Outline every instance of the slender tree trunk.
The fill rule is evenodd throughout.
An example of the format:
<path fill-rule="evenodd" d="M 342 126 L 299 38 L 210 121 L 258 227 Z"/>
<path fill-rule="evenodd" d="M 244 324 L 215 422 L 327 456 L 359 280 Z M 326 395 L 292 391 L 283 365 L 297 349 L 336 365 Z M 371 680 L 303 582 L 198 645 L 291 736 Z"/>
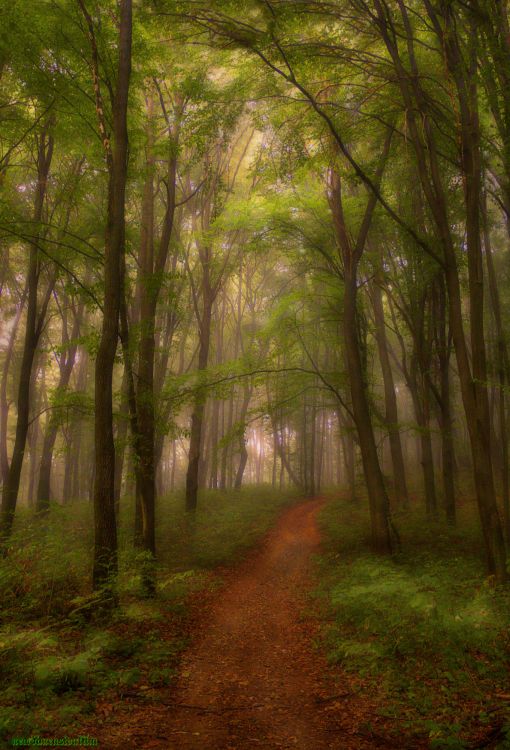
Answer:
<path fill-rule="evenodd" d="M 454 475 L 455 458 L 453 440 L 453 423 L 451 405 L 450 380 L 450 348 L 447 333 L 446 293 L 442 279 L 439 285 L 438 338 L 438 350 L 440 377 L 440 415 L 443 487 L 445 512 L 448 523 L 456 524 L 456 507 Z"/>
<path fill-rule="evenodd" d="M 127 379 L 126 370 L 124 369 L 123 377 L 121 386 L 120 409 L 120 413 L 117 425 L 115 440 L 116 445 L 115 468 L 114 493 L 114 501 L 116 517 L 118 520 L 120 512 L 120 504 L 122 489 L 122 482 L 125 459 L 127 448 L 126 444 L 128 429 L 128 420 L 127 415 L 129 412 L 129 408 L 127 392 Z"/>
<path fill-rule="evenodd" d="M 397 506 L 408 507 L 408 495 L 402 447 L 400 435 L 397 403 L 394 380 L 388 350 L 381 288 L 377 282 L 372 286 L 371 294 L 376 328 L 376 338 L 383 379 L 385 399 L 386 425 L 389 434 L 390 448 L 393 471 L 393 479 Z"/>
<path fill-rule="evenodd" d="M 433 130 L 429 119 L 414 49 L 414 38 L 404 0 L 398 2 L 405 30 L 413 75 L 408 74 L 402 62 L 394 37 L 389 29 L 389 17 L 381 0 L 375 0 L 378 26 L 396 69 L 408 117 L 407 123 L 417 160 L 419 178 L 436 227 L 438 239 L 443 249 L 445 278 L 448 292 L 450 328 L 454 345 L 464 408 L 469 435 L 477 500 L 486 549 L 488 569 L 499 583 L 507 580 L 505 543 L 497 505 L 493 474 L 490 437 L 490 418 L 487 388 L 487 375 L 483 312 L 484 304 L 483 271 L 480 230 L 481 172 L 480 133 L 477 104 L 477 45 L 479 37 L 473 25 L 469 31 L 470 49 L 465 53 L 460 47 L 457 35 L 459 26 L 452 17 L 455 9 L 451 4 L 441 4 L 440 9 L 444 16 L 438 19 L 437 8 L 430 0 L 424 0 L 426 10 L 445 53 L 445 61 L 456 88 L 459 111 L 458 130 L 463 177 L 468 268 L 468 293 L 470 313 L 470 358 L 464 329 L 462 299 L 456 253 L 452 235 L 445 191 Z"/>
<path fill-rule="evenodd" d="M 37 490 L 36 513 L 46 513 L 49 509 L 51 494 L 51 474 L 54 448 L 58 432 L 60 419 L 58 412 L 54 411 L 50 415 L 44 435 L 40 464 L 38 485 Z M 76 359 L 77 347 L 76 341 L 79 335 L 81 321 L 83 314 L 84 306 L 81 302 L 75 316 L 71 336 L 71 343 L 69 343 L 69 335 L 67 329 L 67 321 L 65 315 L 62 320 L 62 344 L 64 349 L 61 355 L 59 381 L 57 387 L 58 392 L 63 393 L 67 390 Z M 64 307 L 68 301 L 64 299 Z M 67 345 L 68 350 L 64 351 Z"/>
<path fill-rule="evenodd" d="M 172 440 L 172 460 L 170 480 L 170 491 L 173 492 L 175 488 L 175 484 L 176 468 L 177 459 L 176 440 Z"/>
<path fill-rule="evenodd" d="M 201 453 L 202 433 L 205 404 L 205 394 L 199 389 L 192 411 L 190 436 L 189 459 L 186 481 L 186 511 L 193 512 L 197 509 L 198 495 L 199 466 Z M 213 300 L 207 282 L 204 288 L 204 304 L 202 318 L 200 326 L 200 340 L 198 360 L 198 371 L 203 372 L 207 367 L 209 354 Z"/>
<path fill-rule="evenodd" d="M 310 444 L 309 451 L 310 455 L 309 474 L 309 484 L 308 493 L 313 497 L 316 491 L 316 459 L 317 427 L 317 416 L 316 393 L 312 392 L 312 397 L 310 421 Z"/>
<path fill-rule="evenodd" d="M 139 499 L 142 516 L 142 548 L 152 556 L 156 555 L 155 530 L 155 498 L 156 494 L 154 453 L 155 449 L 154 381 L 155 319 L 157 298 L 154 287 L 154 175 L 155 165 L 153 153 L 153 108 L 152 95 L 147 97 L 147 153 L 146 166 L 147 172 L 144 188 L 142 210 L 142 228 L 139 260 L 141 281 L 140 318 L 140 338 L 138 354 L 138 377 L 136 393 L 137 426 L 139 432 L 136 442 L 139 454 L 137 495 Z M 150 594 L 155 590 L 155 582 L 152 575 L 147 571 L 145 583 Z"/>
<path fill-rule="evenodd" d="M 379 461 L 368 401 L 365 375 L 360 348 L 357 301 L 357 272 L 359 261 L 364 249 L 376 201 L 374 195 L 369 198 L 360 230 L 354 246 L 349 235 L 345 221 L 342 202 L 341 183 L 339 172 L 331 169 L 330 202 L 333 214 L 334 226 L 339 250 L 343 261 L 344 286 L 343 307 L 343 336 L 346 367 L 349 379 L 353 416 L 358 436 L 366 484 L 368 491 L 373 549 L 381 554 L 389 554 L 392 550 L 389 516 L 389 502 Z M 379 168 L 377 182 L 381 180 L 392 137 L 387 136 Z"/>
<path fill-rule="evenodd" d="M 505 535 L 508 544 L 510 540 L 510 496 L 509 473 L 508 440 L 508 431 L 506 405 L 506 393 L 505 389 L 509 371 L 509 361 L 504 329 L 502 319 L 500 298 L 496 274 L 494 266 L 493 254 L 487 222 L 487 210 L 484 195 L 483 216 L 485 255 L 487 267 L 490 298 L 496 329 L 497 360 L 497 372 L 499 385 L 498 392 L 498 411 L 500 432 L 502 488 L 504 523 Z"/>
<path fill-rule="evenodd" d="M 272 488 L 274 489 L 276 488 L 277 474 L 277 454 L 278 456 L 277 449 L 277 441 L 276 436 L 273 432 L 273 449 L 272 472 Z M 246 450 L 245 466 L 248 456 Z M 244 472 L 244 467 L 243 468 L 243 474 Z"/>
<path fill-rule="evenodd" d="M 248 382 L 245 382 L 243 390 L 243 399 L 239 419 L 240 424 L 239 443 L 239 463 L 236 474 L 234 486 L 238 490 L 242 485 L 243 477 L 248 459 L 248 453 L 246 445 L 246 424 L 245 426 L 246 417 L 253 390 L 251 386 Z M 273 473 L 273 482 L 274 480 L 274 471 Z"/>
<path fill-rule="evenodd" d="M 212 405 L 211 414 L 211 427 L 210 434 L 211 438 L 210 451 L 211 457 L 210 488 L 214 489 L 218 489 L 218 452 L 220 400 L 215 398 Z M 216 364 L 220 366 L 223 358 L 223 345 L 225 322 L 226 294 L 224 294 L 222 299 L 221 312 L 217 327 L 216 338 Z"/>
<path fill-rule="evenodd" d="M 357 295 L 356 276 L 352 269 L 346 268 L 345 274 L 343 321 L 345 354 L 349 378 L 354 420 L 358 434 L 366 484 L 368 489 L 372 530 L 372 543 L 375 550 L 380 553 L 389 553 L 392 549 L 389 524 L 389 503 L 379 462 L 376 445 L 365 388 L 365 376 L 363 371 L 359 347 L 356 317 Z"/>
<path fill-rule="evenodd" d="M 37 416 L 31 421 L 27 437 L 27 442 L 29 450 L 30 460 L 27 470 L 28 477 L 27 498 L 27 505 L 31 510 L 35 505 L 35 491 L 38 472 L 37 473 L 39 438 L 41 431 L 40 418 Z M 39 350 L 35 357 L 32 371 L 31 384 L 30 402 L 36 415 L 47 409 L 48 405 L 46 389 L 46 369 L 47 363 Z M 37 388 L 38 379 L 40 382 Z"/>
<path fill-rule="evenodd" d="M 88 447 L 87 442 L 84 443 L 84 436 L 82 433 L 82 423 L 78 417 L 78 421 L 72 425 L 70 432 L 70 440 L 67 448 L 68 452 L 72 449 L 72 488 L 69 496 L 64 496 L 63 503 L 65 504 L 72 499 L 74 500 L 85 496 L 84 490 L 90 480 L 90 475 L 87 475 L 87 483 L 82 483 L 82 470 L 83 466 L 86 462 L 87 451 Z M 84 393 L 86 392 L 89 375 L 89 359 L 85 350 L 80 351 L 80 359 L 76 381 L 76 388 L 77 392 Z M 85 444 L 85 451 L 83 447 Z"/>
<path fill-rule="evenodd" d="M 120 0 L 119 50 L 118 69 L 113 115 L 113 149 L 107 157 L 109 165 L 108 207 L 105 243 L 104 281 L 104 309 L 100 340 L 95 368 L 95 446 L 94 512 L 95 528 L 93 577 L 93 589 L 98 589 L 110 582 L 117 572 L 117 535 L 114 486 L 115 480 L 115 451 L 113 429 L 113 371 L 118 337 L 122 290 L 122 271 L 125 246 L 125 198 L 128 152 L 127 113 L 131 63 L 132 19 L 132 0 Z"/>
<path fill-rule="evenodd" d="M 325 450 L 325 411 L 323 410 L 319 417 L 318 426 L 318 449 L 316 459 L 316 473 L 315 484 L 316 492 L 321 492 L 322 480 L 325 461 L 324 462 Z"/>
<path fill-rule="evenodd" d="M 437 497 L 436 493 L 433 454 L 430 427 L 430 410 L 428 384 L 422 374 L 417 372 L 418 367 L 415 362 L 412 369 L 414 370 L 408 379 L 408 386 L 411 393 L 418 429 L 420 452 L 420 462 L 422 466 L 425 497 L 426 514 L 433 517 L 437 511 Z"/>
<path fill-rule="evenodd" d="M 7 389 L 8 377 L 20 320 L 24 307 L 26 299 L 26 287 L 18 304 L 14 320 L 10 333 L 5 356 L 0 387 L 0 466 L 2 482 L 4 485 L 7 480 L 9 471 L 8 448 L 8 440 L 7 442 L 8 428 L 9 404 L 7 396 Z"/>
<path fill-rule="evenodd" d="M 8 474 L 3 486 L 0 525 L 0 539 L 3 543 L 10 534 L 17 504 L 21 474 L 29 425 L 30 405 L 30 391 L 32 368 L 49 300 L 48 293 L 38 316 L 38 290 L 41 270 L 39 256 L 38 239 L 30 246 L 27 282 L 27 314 L 25 324 L 25 334 L 17 398 L 17 418 L 15 440 Z M 38 227 L 42 219 L 48 178 L 53 152 L 53 137 L 45 128 L 39 137 L 38 160 L 38 175 L 35 198 L 34 221 Z M 52 287 L 52 282 L 49 282 L 48 288 Z"/>
<path fill-rule="evenodd" d="M 69 432 L 69 438 L 67 442 L 64 464 L 64 474 L 62 490 L 62 505 L 66 505 L 70 503 L 72 492 L 73 471 L 76 458 L 74 452 L 71 454 L 71 448 L 73 445 L 73 436 L 72 432 Z"/>

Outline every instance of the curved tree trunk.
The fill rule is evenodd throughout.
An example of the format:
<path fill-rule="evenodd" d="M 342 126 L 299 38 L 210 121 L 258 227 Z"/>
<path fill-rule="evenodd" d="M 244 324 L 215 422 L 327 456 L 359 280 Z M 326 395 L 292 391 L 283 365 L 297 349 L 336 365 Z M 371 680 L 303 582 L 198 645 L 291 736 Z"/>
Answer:
<path fill-rule="evenodd" d="M 242 426 L 242 430 L 239 436 L 239 453 L 240 457 L 235 479 L 234 484 L 235 489 L 241 488 L 245 469 L 248 459 L 248 452 L 246 446 L 246 439 L 245 432 L 246 428 L 245 424 L 246 416 L 251 398 L 252 393 L 252 389 L 248 383 L 245 383 L 244 388 L 243 401 L 241 407 L 239 421 Z"/>
<path fill-rule="evenodd" d="M 368 490 L 373 548 L 380 553 L 387 554 L 392 551 L 389 514 L 389 501 L 380 465 L 370 412 L 358 330 L 357 289 L 357 268 L 365 247 L 376 203 L 375 194 L 369 196 L 361 225 L 355 243 L 351 239 L 345 221 L 342 200 L 341 178 L 337 169 L 333 168 L 330 174 L 330 193 L 329 197 L 338 249 L 343 262 L 344 295 L 343 300 L 343 337 L 346 367 L 349 378 L 353 417 L 358 436 L 366 484 Z M 386 137 L 377 173 L 377 183 L 381 182 L 391 143 L 391 131 Z"/>
<path fill-rule="evenodd" d="M 17 421 L 14 447 L 8 473 L 3 486 L 0 525 L 0 540 L 5 541 L 10 535 L 17 503 L 23 462 L 29 425 L 31 374 L 35 355 L 44 322 L 47 307 L 55 279 L 49 282 L 45 298 L 38 315 L 38 290 L 41 271 L 37 239 L 30 247 L 27 281 L 27 313 L 25 325 L 25 334 L 17 398 Z M 42 219 L 47 183 L 53 152 L 53 137 L 45 127 L 39 138 L 38 161 L 38 175 L 35 199 L 34 220 L 38 226 Z"/>

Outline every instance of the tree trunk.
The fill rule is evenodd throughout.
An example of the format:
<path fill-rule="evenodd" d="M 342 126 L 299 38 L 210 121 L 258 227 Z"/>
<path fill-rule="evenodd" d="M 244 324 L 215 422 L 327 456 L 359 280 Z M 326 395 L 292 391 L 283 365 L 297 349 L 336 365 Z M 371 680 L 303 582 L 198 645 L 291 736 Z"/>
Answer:
<path fill-rule="evenodd" d="M 129 408 L 127 392 L 127 379 L 126 370 L 124 370 L 121 387 L 120 406 L 120 413 L 117 425 L 115 440 L 116 445 L 115 468 L 114 491 L 114 501 L 116 517 L 119 520 L 120 508 L 120 503 L 122 491 L 122 484 L 123 474 L 126 452 L 126 442 L 128 430 L 128 422 L 127 413 L 129 413 Z"/>
<path fill-rule="evenodd" d="M 95 433 L 94 528 L 95 532 L 94 545 L 93 586 L 96 590 L 111 582 L 117 571 L 117 535 L 114 488 L 115 476 L 115 451 L 113 429 L 113 391 L 112 387 L 114 363 L 117 346 L 122 290 L 122 270 L 125 245 L 125 198 L 128 152 L 127 113 L 131 63 L 132 19 L 132 0 L 120 0 L 119 51 L 117 81 L 113 111 L 113 150 L 108 157 L 109 169 L 108 204 L 104 268 L 104 309 L 100 340 L 95 367 Z"/>
<path fill-rule="evenodd" d="M 33 363 L 43 325 L 49 297 L 48 293 L 38 316 L 38 290 L 41 271 L 38 244 L 38 238 L 30 246 L 27 282 L 27 313 L 25 325 L 25 334 L 17 398 L 17 421 L 14 447 L 7 477 L 3 485 L 0 527 L 0 541 L 5 542 L 11 533 L 18 497 L 21 473 L 29 425 L 30 405 L 30 388 Z M 34 221 L 38 227 L 42 219 L 48 178 L 53 152 L 53 138 L 46 128 L 40 134 L 37 160 L 38 174 L 35 197 Z M 49 282 L 48 289 L 52 288 L 52 282 Z"/>
<path fill-rule="evenodd" d="M 155 532 L 155 465 L 154 460 L 155 440 L 154 388 L 155 320 L 157 300 L 157 293 L 154 287 L 154 175 L 155 165 L 153 153 L 153 108 L 152 97 L 149 93 L 147 100 L 147 141 L 146 176 L 143 195 L 139 263 L 141 297 L 140 302 L 140 337 L 138 353 L 138 376 L 136 394 L 136 404 L 138 435 L 135 439 L 138 450 L 138 476 L 137 489 L 142 517 L 142 548 L 152 556 L 156 555 Z M 153 593 L 156 585 L 153 576 L 148 569 L 144 581 L 148 593 Z"/>
<path fill-rule="evenodd" d="M 346 367 L 349 379 L 352 405 L 352 415 L 357 431 L 369 501 L 371 521 L 372 545 L 375 551 L 385 555 L 392 551 L 389 516 L 389 502 L 380 465 L 370 412 L 365 378 L 359 340 L 357 298 L 357 273 L 358 265 L 364 249 L 376 202 L 375 196 L 371 195 L 368 200 L 363 219 L 355 244 L 351 240 L 345 221 L 343 210 L 340 174 L 337 169 L 331 169 L 330 204 L 332 210 L 334 226 L 339 252 L 343 262 L 344 291 L 343 302 L 343 337 Z M 391 142 L 391 134 L 386 139 L 378 171 L 377 182 L 381 180 Z"/>
<path fill-rule="evenodd" d="M 453 422 L 451 406 L 450 381 L 450 347 L 447 334 L 446 293 L 442 278 L 439 284 L 439 300 L 437 341 L 440 376 L 440 415 L 443 487 L 445 513 L 448 523 L 456 524 L 456 504 L 454 479 L 455 459 L 453 440 Z"/>
<path fill-rule="evenodd" d="M 402 62 L 395 40 L 388 28 L 388 16 L 380 0 L 375 0 L 380 31 L 395 66 L 407 114 L 407 124 L 417 159 L 419 178 L 436 227 L 438 239 L 443 249 L 445 278 L 448 292 L 450 328 L 453 339 L 469 436 L 478 506 L 487 555 L 487 567 L 499 583 L 507 580 L 505 543 L 495 495 L 490 438 L 490 419 L 486 379 L 487 372 L 483 320 L 484 295 L 482 254 L 480 240 L 481 161 L 477 95 L 476 47 L 478 36 L 474 27 L 469 30 L 469 62 L 465 62 L 464 50 L 460 50 L 457 35 L 459 27 L 451 17 L 455 7 L 446 3 L 440 6 L 445 15 L 439 19 L 431 0 L 424 0 L 427 12 L 445 52 L 445 60 L 456 88 L 459 110 L 458 129 L 463 177 L 469 288 L 471 362 L 464 330 L 462 300 L 457 260 L 436 144 L 430 121 L 426 112 L 427 107 L 414 52 L 414 39 L 405 4 L 399 0 L 399 6 L 404 24 L 414 74 L 409 76 Z"/>
<path fill-rule="evenodd" d="M 191 419 L 191 424 L 188 469 L 186 479 L 186 500 L 185 507 L 187 512 L 193 512 L 197 509 L 198 493 L 199 468 L 201 453 L 202 433 L 205 404 L 205 394 L 202 389 L 198 389 L 193 408 Z M 198 359 L 198 370 L 201 374 L 207 367 L 209 354 L 213 298 L 207 280 L 204 285 L 204 302 L 202 318 L 200 322 L 200 329 L 199 333 L 200 339 Z"/>
<path fill-rule="evenodd" d="M 376 331 L 376 338 L 383 379 L 385 399 L 385 416 L 386 426 L 388 430 L 393 471 L 393 480 L 395 492 L 395 499 L 398 506 L 407 507 L 409 500 L 405 472 L 405 468 L 399 426 L 397 401 L 393 376 L 387 344 L 386 329 L 381 289 L 377 281 L 371 288 L 372 303 L 374 312 Z"/>
<path fill-rule="evenodd" d="M 242 485 L 243 477 L 248 459 L 248 453 L 246 445 L 246 424 L 245 426 L 246 417 L 252 393 L 252 388 L 248 382 L 245 382 L 243 392 L 243 400 L 240 413 L 239 420 L 241 426 L 239 434 L 239 455 L 240 457 L 235 479 L 234 486 L 238 490 Z M 273 473 L 273 482 L 274 480 L 274 471 Z"/>
<path fill-rule="evenodd" d="M 496 330 L 497 362 L 497 372 L 499 385 L 498 392 L 498 409 L 500 433 L 502 487 L 504 526 L 507 543 L 510 542 L 510 496 L 509 473 L 508 440 L 508 431 L 506 409 L 506 394 L 505 389 L 509 371 L 509 361 L 502 318 L 500 298 L 493 256 L 492 246 L 487 224 L 487 215 L 486 200 L 484 195 L 483 210 L 484 242 L 491 304 Z"/>
<path fill-rule="evenodd" d="M 58 432 L 60 417 L 57 411 L 53 411 L 49 417 L 44 437 L 40 463 L 38 487 L 37 492 L 36 513 L 48 513 L 51 495 L 51 473 L 54 448 Z M 71 342 L 69 346 L 69 337 L 67 329 L 67 322 L 65 314 L 62 320 L 62 344 L 64 348 L 59 365 L 60 372 L 57 391 L 62 393 L 67 390 L 75 362 L 77 350 L 76 340 L 79 334 L 84 305 L 82 301 L 75 314 L 71 336 Z M 64 297 L 64 309 L 68 302 Z M 67 345 L 68 350 L 64 351 Z"/>
<path fill-rule="evenodd" d="M 389 522 L 389 503 L 380 466 L 367 398 L 365 380 L 359 348 L 357 324 L 357 289 L 355 269 L 346 267 L 345 276 L 343 316 L 343 324 L 345 355 L 349 377 L 354 421 L 358 434 L 365 479 L 368 491 L 371 518 L 372 544 L 375 551 L 384 554 L 390 553 L 392 549 Z"/>
<path fill-rule="evenodd" d="M 25 305 L 27 289 L 25 287 L 20 301 L 17 306 L 14 322 L 10 332 L 2 372 L 2 377 L 0 387 L 0 466 L 2 482 L 4 485 L 7 480 L 9 470 L 9 466 L 7 440 L 9 405 L 7 394 L 7 388 L 8 376 L 21 316 Z"/>

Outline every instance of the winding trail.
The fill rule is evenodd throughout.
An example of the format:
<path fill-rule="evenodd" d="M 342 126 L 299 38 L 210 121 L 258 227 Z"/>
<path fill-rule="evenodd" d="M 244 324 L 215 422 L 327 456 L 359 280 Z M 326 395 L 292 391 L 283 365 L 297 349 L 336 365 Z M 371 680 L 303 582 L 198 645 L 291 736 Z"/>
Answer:
<path fill-rule="evenodd" d="M 321 672 L 317 654 L 313 652 L 305 622 L 299 622 L 300 600 L 307 583 L 310 556 L 317 549 L 320 539 L 316 523 L 316 514 L 322 504 L 322 500 L 314 500 L 294 507 L 283 514 L 261 551 L 249 558 L 221 593 L 213 607 L 208 627 L 185 657 L 177 691 L 178 703 L 204 707 L 203 712 L 181 709 L 172 734 L 182 739 L 175 747 L 217 750 L 255 746 L 267 748 L 314 748 L 331 747 L 332 735 L 326 736 L 319 718 L 318 704 Z"/>
<path fill-rule="evenodd" d="M 285 511 L 260 548 L 234 571 L 212 606 L 207 621 L 184 658 L 175 697 L 177 705 L 169 733 L 170 747 L 186 750 L 241 750 L 245 748 L 319 750 L 334 748 L 349 750 L 386 746 L 360 736 L 356 719 L 360 708 L 351 711 L 353 697 L 347 685 L 337 685 L 323 657 L 312 647 L 317 625 L 312 619 L 301 616 L 310 586 L 311 556 L 318 550 L 320 539 L 316 516 L 324 502 L 321 498 L 304 502 Z M 347 716 L 347 723 L 342 726 L 341 716 Z"/>
<path fill-rule="evenodd" d="M 286 510 L 260 546 L 241 564 L 227 572 L 224 586 L 215 594 L 193 629 L 192 644 L 184 655 L 177 685 L 172 691 L 171 701 L 147 711 L 134 706 L 124 714 L 124 725 L 118 715 L 100 742 L 101 748 L 189 750 L 243 750 L 247 748 L 315 750 L 367 750 L 375 748 L 416 748 L 423 745 L 388 738 L 385 725 L 377 715 L 375 699 L 368 698 L 359 679 L 331 668 L 312 644 L 319 627 L 313 616 L 301 616 L 307 604 L 305 597 L 310 588 L 311 557 L 321 543 L 315 517 L 325 501 L 314 498 Z"/>

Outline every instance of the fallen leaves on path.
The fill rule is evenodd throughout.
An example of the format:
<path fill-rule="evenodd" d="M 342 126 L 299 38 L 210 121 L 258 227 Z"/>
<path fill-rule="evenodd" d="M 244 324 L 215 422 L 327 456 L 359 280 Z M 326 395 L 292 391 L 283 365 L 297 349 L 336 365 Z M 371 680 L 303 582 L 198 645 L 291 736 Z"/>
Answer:
<path fill-rule="evenodd" d="M 191 646 L 184 654 L 177 684 L 174 688 L 152 691 L 150 696 L 130 698 L 119 703 L 111 716 L 99 705 L 96 716 L 104 719 L 95 729 L 101 747 L 110 750 L 180 749 L 185 750 L 243 750 L 248 747 L 261 747 L 268 750 L 296 748 L 300 750 L 367 750 L 375 748 L 418 749 L 427 745 L 415 738 L 398 737 L 388 720 L 379 716 L 377 698 L 366 693 L 361 678 L 346 675 L 327 664 L 324 657 L 313 648 L 319 625 L 311 616 L 302 617 L 306 595 L 310 587 L 310 558 L 321 542 L 315 519 L 323 501 L 317 499 L 302 503 L 286 511 L 260 548 L 254 552 L 240 565 L 224 573 L 225 585 L 195 607 Z"/>

